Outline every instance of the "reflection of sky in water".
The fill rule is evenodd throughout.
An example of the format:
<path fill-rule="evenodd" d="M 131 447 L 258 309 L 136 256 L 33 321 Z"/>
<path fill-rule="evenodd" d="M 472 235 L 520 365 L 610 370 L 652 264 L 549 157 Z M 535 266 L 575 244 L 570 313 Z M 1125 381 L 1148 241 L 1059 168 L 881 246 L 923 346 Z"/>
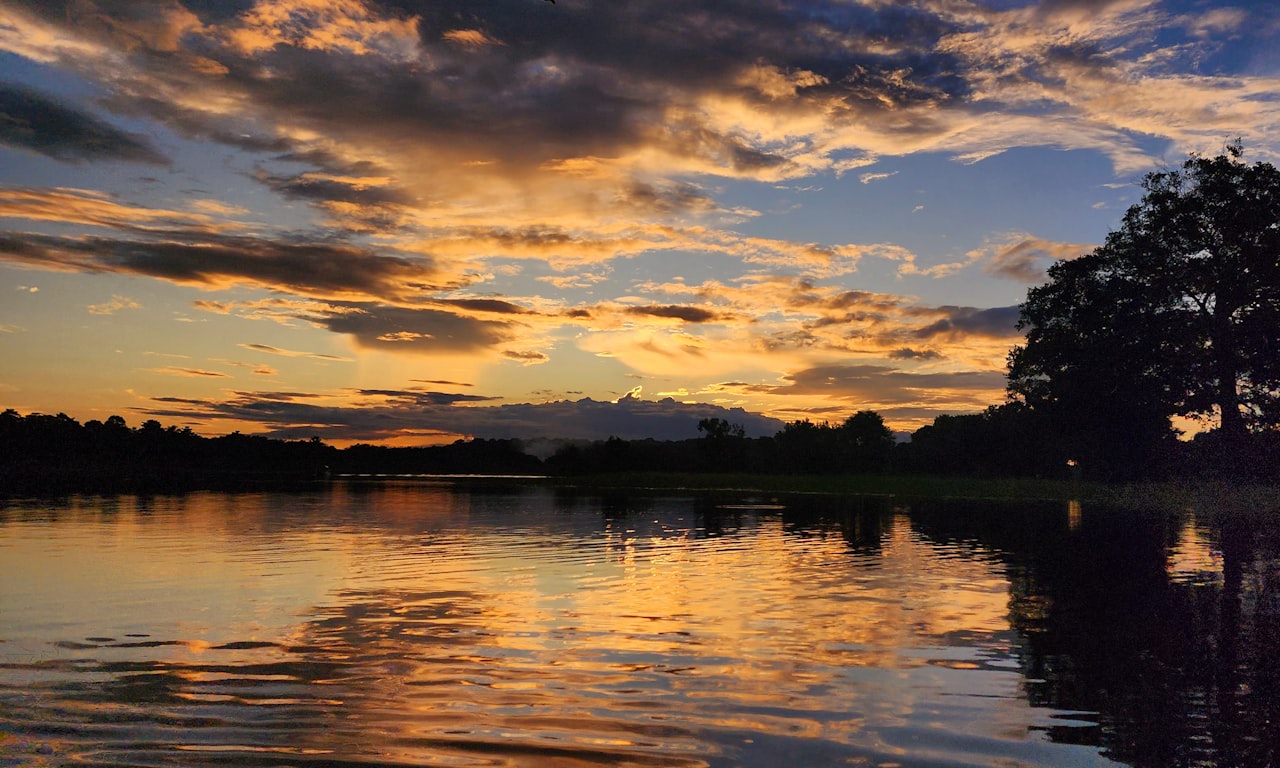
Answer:
<path fill-rule="evenodd" d="M 1185 583 L 1221 585 L 1223 577 L 1223 567 L 1222 554 L 1212 541 L 1207 528 L 1197 523 L 1193 515 L 1188 517 L 1178 536 L 1177 542 L 1169 552 L 1167 563 L 1167 570 L 1172 580 Z"/>
<path fill-rule="evenodd" d="M 76 712 L 59 748 L 71 754 L 130 749 L 130 739 L 148 740 L 154 759 L 253 761 L 264 754 L 441 764 L 577 765 L 581 761 L 705 765 L 929 764 L 1106 765 L 1095 749 L 1048 742 L 1043 730 L 1070 722 L 1026 703 L 1009 622 L 1009 584 L 996 556 L 976 545 L 942 545 L 921 537 L 904 513 L 887 517 L 875 546 L 855 547 L 837 533 L 789 534 L 778 514 L 729 513 L 710 521 L 687 499 L 645 499 L 610 517 L 592 502 L 565 504 L 540 490 L 515 496 L 453 494 L 432 487 L 393 486 L 364 492 L 339 488 L 330 496 L 192 495 L 153 503 L 79 501 L 53 514 L 10 512 L 1 529 L 0 610 L 6 618 L 1 700 L 16 705 L 15 724 Z M 156 731 L 155 723 L 185 718 L 198 725 Z M 111 719 L 108 735 L 76 724 Z M 15 647 L 25 648 L 29 658 L 13 663 Z"/>

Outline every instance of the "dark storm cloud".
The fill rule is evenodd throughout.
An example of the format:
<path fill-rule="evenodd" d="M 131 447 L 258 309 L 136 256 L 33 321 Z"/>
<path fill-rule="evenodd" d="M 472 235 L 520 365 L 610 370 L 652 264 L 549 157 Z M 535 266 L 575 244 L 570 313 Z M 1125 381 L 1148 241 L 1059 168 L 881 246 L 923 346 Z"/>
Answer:
<path fill-rule="evenodd" d="M 221 287 L 228 283 L 249 282 L 310 296 L 331 297 L 359 295 L 388 298 L 414 295 L 439 286 L 434 266 L 421 260 L 382 255 L 363 248 L 339 243 L 223 235 L 200 230 L 146 231 L 152 240 L 140 240 L 95 236 L 73 237 L 14 232 L 0 233 L 0 259 L 47 268 L 138 274 L 184 283 Z"/>
<path fill-rule="evenodd" d="M 1019 335 L 1016 326 L 1019 316 L 1019 306 L 1013 306 L 984 309 L 969 307 L 944 306 L 937 308 L 938 312 L 945 313 L 944 317 L 914 332 L 915 337 L 921 339 L 955 339 L 967 336 L 977 336 L 989 338 L 1012 338 Z"/>
<path fill-rule="evenodd" d="M 498 314 L 527 314 L 531 311 L 510 302 L 497 299 L 451 299 L 438 301 L 438 305 L 448 306 L 470 311 Z"/>
<path fill-rule="evenodd" d="M 771 435 L 783 428 L 780 421 L 735 408 L 729 409 L 714 405 L 681 403 L 669 398 L 656 401 L 627 397 L 615 402 L 587 400 L 458 407 L 455 402 L 489 399 L 484 397 L 397 390 L 361 390 L 357 395 L 386 399 L 347 406 L 326 406 L 242 392 L 224 401 L 154 398 L 162 404 L 188 407 L 151 409 L 147 415 L 175 418 L 226 419 L 266 423 L 269 436 L 296 440 L 316 435 L 328 440 L 376 440 L 403 435 L 457 435 L 490 439 L 513 438 L 527 439 L 548 438 L 602 440 L 613 435 L 624 439 L 689 439 L 699 437 L 698 421 L 718 417 L 743 426 L 749 436 Z"/>
<path fill-rule="evenodd" d="M 402 190 L 390 186 L 372 185 L 306 174 L 288 177 L 271 175 L 264 172 L 256 175 L 256 179 L 269 188 L 285 197 L 325 203 L 330 202 L 350 203 L 363 206 L 407 205 L 413 202 L 413 197 Z"/>
<path fill-rule="evenodd" d="M 936 350 L 927 349 L 925 350 L 919 350 L 908 347 L 904 347 L 892 351 L 888 353 L 887 358 L 895 360 L 926 360 L 939 359 L 944 356 Z"/>
<path fill-rule="evenodd" d="M 255 132 L 247 132 L 224 117 L 215 117 L 206 112 L 159 97 L 147 89 L 145 81 L 140 81 L 132 88 L 124 88 L 127 83 L 119 84 L 120 89 L 103 97 L 99 102 L 107 109 L 124 116 L 149 119 L 191 139 L 215 142 L 249 152 L 271 154 L 284 161 L 310 164 L 327 170 L 330 166 L 323 161 L 333 159 L 328 154 L 303 151 L 299 142 L 291 138 Z M 174 79 L 181 73 L 168 69 L 162 76 Z M 188 79 L 198 80 L 200 76 L 193 74 Z"/>
<path fill-rule="evenodd" d="M 707 211 L 716 208 L 715 200 L 698 186 L 685 182 L 675 182 L 659 184 L 650 182 L 637 182 L 619 192 L 616 198 L 618 202 L 647 211 L 665 213 L 675 213 L 687 211 Z"/>
<path fill-rule="evenodd" d="M 478 27 L 505 45 L 493 53 L 510 66 L 551 55 L 597 64 L 606 72 L 629 74 L 643 81 L 680 83 L 696 88 L 716 88 L 745 65 L 761 61 L 818 72 L 836 87 L 861 65 L 883 64 L 888 55 L 857 53 L 847 44 L 851 36 L 869 43 L 893 41 L 902 53 L 902 63 L 917 65 L 916 71 L 932 74 L 941 68 L 913 60 L 952 27 L 924 9 L 892 6 L 872 9 L 861 5 L 827 2 L 796 4 L 734 0 L 708 5 L 671 0 L 642 3 L 594 3 L 563 7 L 513 5 L 505 0 L 458 1 L 429 4 L 396 3 L 408 12 L 422 15 L 421 33 L 426 43 L 445 30 L 462 26 Z"/>
<path fill-rule="evenodd" d="M 87 113 L 64 105 L 35 91 L 15 84 L 0 82 L 0 144 L 34 151 L 64 162 L 99 161 L 126 161 L 163 165 L 169 162 L 145 137 L 125 132 Z"/>
<path fill-rule="evenodd" d="M 315 399 L 322 396 L 316 393 L 294 392 L 264 392 L 260 391 L 251 393 L 237 391 L 233 393 L 240 397 L 253 397 L 259 399 L 283 401 L 290 401 L 310 399 Z M 163 401 L 167 398 L 152 398 Z M 193 402 L 205 402 L 203 401 L 190 401 Z"/>
<path fill-rule="evenodd" d="M 425 406 L 449 405 L 460 402 L 481 402 L 494 400 L 499 398 L 485 396 L 410 390 L 360 389 L 355 392 L 363 396 L 376 396 L 388 398 L 402 403 Z"/>
<path fill-rule="evenodd" d="M 481 320 L 434 309 L 407 308 L 381 305 L 342 304 L 298 316 L 333 332 L 349 334 L 363 347 L 402 352 L 423 353 L 471 351 L 496 346 L 511 339 L 516 331 L 509 322 Z"/>
<path fill-rule="evenodd" d="M 533 164 L 557 157 L 612 156 L 621 148 L 651 142 L 657 125 L 671 149 L 749 174 L 790 162 L 770 148 L 745 144 L 739 136 L 719 135 L 698 122 L 663 122 L 673 93 L 733 92 L 766 105 L 775 97 L 741 81 L 742 74 L 763 65 L 779 72 L 810 72 L 817 76 L 803 83 L 793 97 L 843 100 L 850 111 L 881 110 L 956 98 L 966 89 L 949 54 L 936 52 L 936 42 L 959 26 L 924 8 L 821 2 L 798 4 L 729 0 L 710 6 L 673 0 L 638 3 L 513 3 L 508 0 L 445 0 L 429 3 L 366 2 L 369 18 L 416 22 L 417 35 L 431 62 L 430 77 L 424 77 L 419 60 L 351 56 L 337 44 L 327 51 L 301 37 L 308 22 L 301 16 L 275 46 L 241 48 L 219 33 L 245 22 L 244 3 L 188 2 L 185 7 L 207 26 L 205 31 L 163 34 L 154 21 L 177 7 L 169 3 L 98 2 L 92 17 L 37 3 L 27 7 L 53 25 L 72 25 L 78 33 L 120 46 L 126 38 L 136 64 L 171 83 L 216 81 L 298 124 L 354 136 L 374 132 L 388 138 L 432 144 L 444 142 L 458 152 Z M 217 126 L 218 117 L 177 111 L 141 79 L 131 82 L 117 81 L 112 105 L 118 110 L 150 115 L 182 132 L 247 147 L 262 140 Z M 463 33 L 478 42 L 474 45 L 455 44 Z"/>
<path fill-rule="evenodd" d="M 700 307 L 675 305 L 646 305 L 628 307 L 624 310 L 626 314 L 676 319 L 691 323 L 705 323 L 723 319 L 720 314 Z"/>
<path fill-rule="evenodd" d="M 338 157 L 324 149 L 310 148 L 312 149 L 288 151 L 273 158 L 281 162 L 291 162 L 321 168 L 331 173 L 347 176 L 386 176 L 391 174 L 391 169 L 369 160 L 350 160 Z"/>

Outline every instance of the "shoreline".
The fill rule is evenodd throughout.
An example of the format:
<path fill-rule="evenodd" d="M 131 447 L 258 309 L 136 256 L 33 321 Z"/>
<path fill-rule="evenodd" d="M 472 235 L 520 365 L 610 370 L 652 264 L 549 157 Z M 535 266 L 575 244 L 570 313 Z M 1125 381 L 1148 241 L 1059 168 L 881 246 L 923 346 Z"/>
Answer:
<path fill-rule="evenodd" d="M 335 473 L 331 476 L 311 470 L 281 472 L 197 472 L 163 476 L 147 474 L 117 476 L 44 473 L 37 477 L 11 477 L 0 482 L 0 500 L 23 498 L 52 498 L 76 495 L 177 494 L 203 491 L 224 492 L 289 492 L 312 491 L 340 483 L 425 482 L 464 486 L 520 485 L 594 491 L 764 493 L 845 496 L 872 496 L 910 499 L 960 499 L 1005 502 L 1078 502 L 1122 508 L 1189 510 L 1204 514 L 1244 513 L 1280 516 L 1280 487 L 1197 480 L 1121 484 L 1029 478 L 990 478 L 922 475 L 768 475 L 733 473 L 678 473 L 644 472 L 583 475 L 358 473 Z"/>

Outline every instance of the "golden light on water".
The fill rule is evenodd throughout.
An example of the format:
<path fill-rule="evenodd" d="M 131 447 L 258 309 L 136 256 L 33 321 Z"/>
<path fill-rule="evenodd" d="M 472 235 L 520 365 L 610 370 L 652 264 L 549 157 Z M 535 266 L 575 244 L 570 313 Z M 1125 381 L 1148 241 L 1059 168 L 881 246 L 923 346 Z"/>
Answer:
<path fill-rule="evenodd" d="M 1194 515 L 1189 515 L 1180 532 L 1176 543 L 1170 551 L 1167 560 L 1167 571 L 1172 579 L 1197 583 L 1221 583 L 1223 575 L 1223 560 L 1221 551 L 1211 540 L 1206 529 L 1195 519 Z"/>
<path fill-rule="evenodd" d="M 1053 765 L 1036 724 L 1047 716 L 1031 706 L 1022 687 L 1018 639 L 1010 624 L 1010 582 L 998 553 L 968 540 L 949 543 L 926 534 L 907 509 L 858 512 L 832 526 L 797 527 L 786 504 L 709 506 L 686 497 L 604 499 L 529 488 L 517 494 L 462 493 L 429 483 L 341 483 L 322 494 L 198 494 L 63 511 L 60 518 L 9 526 L 0 583 L 12 588 L 15 569 L 28 569 L 39 583 L 8 616 L 26 645 L 58 657 L 41 679 L 73 681 L 104 664 L 125 664 L 136 672 L 93 671 L 111 699 L 103 714 L 143 705 L 166 717 L 202 707 L 223 707 L 227 731 L 175 738 L 173 749 L 218 748 L 252 763 L 254 753 L 282 746 L 340 756 L 366 755 L 373 744 L 381 760 L 417 764 L 470 759 L 499 750 L 522 765 L 653 762 L 705 766 L 711 756 L 758 765 L 776 765 L 773 749 L 889 761 L 950 752 L 959 733 L 975 760 L 1020 753 L 1026 765 Z M 53 600 L 69 589 L 77 595 L 58 607 L 73 623 L 48 624 L 31 598 Z M 265 711 L 294 721 L 287 746 L 255 724 Z M 60 544 L 51 551 L 41 530 L 56 525 Z"/>
<path fill-rule="evenodd" d="M 1071 500 L 1067 502 L 1067 510 L 1068 526 L 1069 530 L 1076 530 L 1080 527 L 1082 520 L 1082 508 L 1079 500 Z"/>

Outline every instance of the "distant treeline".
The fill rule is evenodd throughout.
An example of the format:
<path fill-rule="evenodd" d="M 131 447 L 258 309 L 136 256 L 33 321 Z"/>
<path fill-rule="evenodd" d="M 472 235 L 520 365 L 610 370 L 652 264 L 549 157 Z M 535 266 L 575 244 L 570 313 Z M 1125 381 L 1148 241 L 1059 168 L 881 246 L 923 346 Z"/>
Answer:
<path fill-rule="evenodd" d="M 912 434 L 909 441 L 897 443 L 877 412 L 863 411 L 838 424 L 792 421 L 772 437 L 746 438 L 739 427 L 714 419 L 701 422 L 702 438 L 675 442 L 616 439 L 564 446 L 544 462 L 550 472 L 563 475 L 627 472 L 714 472 L 823 475 L 862 474 L 945 475 L 989 478 L 1026 477 L 1053 479 L 1083 479 L 1108 482 L 1185 478 L 1274 483 L 1280 482 L 1280 432 L 1250 434 L 1244 452 L 1224 451 L 1218 432 L 1205 432 L 1186 442 L 1171 433 L 1157 444 L 1143 443 L 1124 448 L 1123 425 L 1117 425 L 1115 440 L 1106 445 L 1083 444 L 1055 421 L 1019 402 L 1011 402 L 974 414 L 941 416 Z"/>
<path fill-rule="evenodd" d="M 80 423 L 65 414 L 20 414 L 11 409 L 0 413 L 0 494 L 245 487 L 314 483 L 336 474 L 389 473 L 456 474 L 546 474 L 566 476 L 634 472 L 797 474 L 911 474 L 1120 480 L 1218 476 L 1275 483 L 1280 462 L 1280 435 L 1274 432 L 1256 434 L 1248 462 L 1221 466 L 1214 432 L 1186 442 L 1171 439 L 1137 463 L 1109 466 L 1092 457 L 1072 455 L 1045 422 L 1023 404 L 1009 403 L 972 415 L 942 416 L 898 444 L 878 413 L 862 410 L 839 424 L 794 421 L 772 436 L 747 438 L 742 427 L 717 418 L 699 423 L 700 437 L 677 441 L 638 440 L 566 441 L 544 460 L 527 453 L 521 441 L 477 439 L 427 447 L 390 447 L 358 444 L 340 450 L 317 439 L 289 441 L 238 432 L 213 438 L 150 420 L 133 429 L 119 416 Z"/>
<path fill-rule="evenodd" d="M 206 438 L 185 427 L 165 426 L 152 419 L 133 429 L 120 416 L 80 423 L 65 414 L 50 415 L 34 413 L 24 417 L 12 409 L 0 413 L 0 494 L 135 490 L 182 490 L 196 488 L 250 488 L 313 483 L 337 473 L 484 473 L 505 474 L 542 473 L 542 461 L 523 452 L 518 442 L 506 440 L 471 440 L 442 446 L 391 448 L 360 444 L 340 450 L 317 439 L 289 441 L 238 433 Z"/>

